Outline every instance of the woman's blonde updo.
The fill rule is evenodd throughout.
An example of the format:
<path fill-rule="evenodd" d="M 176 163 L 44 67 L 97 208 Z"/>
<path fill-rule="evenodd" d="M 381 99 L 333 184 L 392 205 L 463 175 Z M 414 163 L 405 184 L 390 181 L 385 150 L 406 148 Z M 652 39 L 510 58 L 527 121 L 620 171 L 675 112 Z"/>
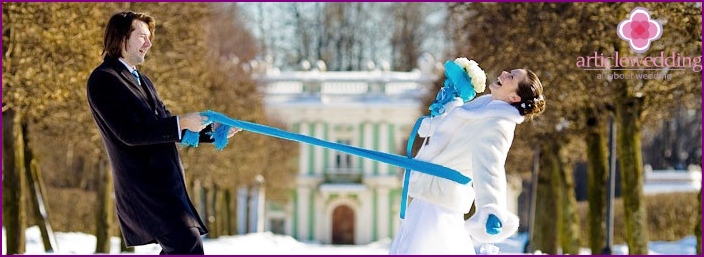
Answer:
<path fill-rule="evenodd" d="M 517 108 L 520 114 L 524 116 L 528 120 L 530 120 L 544 111 L 546 107 L 546 101 L 543 92 L 542 84 L 536 74 L 532 71 L 526 68 L 525 70 L 527 74 L 526 79 L 518 83 L 517 95 L 521 98 L 521 102 L 512 103 L 513 106 Z"/>

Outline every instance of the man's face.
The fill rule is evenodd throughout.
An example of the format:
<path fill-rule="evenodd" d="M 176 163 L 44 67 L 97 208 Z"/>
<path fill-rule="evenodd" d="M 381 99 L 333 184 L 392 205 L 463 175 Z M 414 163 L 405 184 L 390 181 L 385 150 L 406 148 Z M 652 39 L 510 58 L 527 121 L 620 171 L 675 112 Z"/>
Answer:
<path fill-rule="evenodd" d="M 138 20 L 134 20 L 132 25 L 135 29 L 131 33 L 128 40 L 123 44 L 122 55 L 123 59 L 130 65 L 135 66 L 144 62 L 145 56 L 152 45 L 150 39 L 151 34 L 148 25 L 144 21 Z"/>

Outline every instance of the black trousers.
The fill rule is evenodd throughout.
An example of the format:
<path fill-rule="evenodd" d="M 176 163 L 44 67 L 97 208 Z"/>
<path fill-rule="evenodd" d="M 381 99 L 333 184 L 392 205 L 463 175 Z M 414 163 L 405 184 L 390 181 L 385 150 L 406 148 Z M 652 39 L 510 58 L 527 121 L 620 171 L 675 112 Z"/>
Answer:
<path fill-rule="evenodd" d="M 157 243 L 163 248 L 159 255 L 204 255 L 204 251 L 199 229 L 195 227 L 187 229 L 174 231 L 161 236 L 156 239 Z"/>

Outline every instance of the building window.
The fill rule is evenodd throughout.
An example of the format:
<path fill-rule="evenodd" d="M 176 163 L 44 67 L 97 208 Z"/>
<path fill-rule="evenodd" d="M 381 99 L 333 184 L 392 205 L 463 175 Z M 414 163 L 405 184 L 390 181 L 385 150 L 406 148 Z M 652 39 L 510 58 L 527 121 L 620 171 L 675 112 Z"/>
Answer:
<path fill-rule="evenodd" d="M 339 171 L 348 171 L 352 169 L 352 158 L 351 154 L 343 153 L 345 152 L 336 151 L 335 154 L 335 168 Z M 349 139 L 340 139 L 336 142 L 341 144 L 350 145 L 351 144 L 351 140 Z"/>

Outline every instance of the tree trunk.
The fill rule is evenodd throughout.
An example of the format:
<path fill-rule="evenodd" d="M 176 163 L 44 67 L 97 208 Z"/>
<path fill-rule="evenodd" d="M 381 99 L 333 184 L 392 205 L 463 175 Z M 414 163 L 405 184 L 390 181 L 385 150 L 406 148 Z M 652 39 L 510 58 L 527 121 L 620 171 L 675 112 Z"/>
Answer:
<path fill-rule="evenodd" d="M 204 216 L 206 220 L 205 221 L 206 225 L 209 229 L 210 233 L 208 233 L 207 237 L 213 239 L 219 236 L 217 223 L 216 216 L 217 218 L 216 207 L 217 186 L 212 183 L 208 183 L 209 187 L 205 188 L 205 196 L 206 202 L 205 200 L 206 211 Z"/>
<path fill-rule="evenodd" d="M 190 184 L 191 184 L 190 196 L 195 208 L 200 216 L 200 217 L 204 217 L 205 213 L 203 195 L 203 187 L 201 181 L 198 179 L 193 179 Z"/>
<path fill-rule="evenodd" d="M 225 196 L 225 190 L 220 189 L 216 192 L 215 199 L 215 206 L 216 214 L 215 212 L 216 221 L 218 229 L 218 235 L 227 235 L 226 219 L 227 219 Z"/>
<path fill-rule="evenodd" d="M 697 198 L 698 204 L 698 209 L 699 213 L 695 227 L 694 232 L 696 236 L 696 254 L 701 256 L 702 252 L 702 211 L 701 213 L 702 207 L 702 190 L 700 187 L 700 191 Z"/>
<path fill-rule="evenodd" d="M 19 117 L 13 109 L 4 110 L 2 115 L 3 125 L 3 195 L 3 225 L 6 231 L 5 237 L 6 241 L 6 254 L 21 254 L 25 252 L 25 230 L 26 226 L 25 195 L 26 179 L 25 175 L 23 138 L 20 124 Z"/>
<path fill-rule="evenodd" d="M 579 228 L 579 217 L 576 208 L 577 207 L 575 192 L 574 173 L 571 165 L 567 165 L 563 160 L 560 153 L 565 142 L 562 140 L 554 140 L 554 151 L 553 155 L 557 158 L 559 173 L 558 187 L 560 191 L 560 199 L 560 230 L 559 235 L 562 254 L 570 254 L 575 255 L 579 254 L 579 245 L 580 247 L 579 237 L 580 233 Z"/>
<path fill-rule="evenodd" d="M 34 210 L 35 219 L 41 235 L 44 248 L 46 252 L 51 253 L 56 251 L 58 247 L 48 216 L 48 209 L 46 205 L 46 190 L 42 179 L 39 162 L 35 159 L 32 159 L 26 168 L 29 172 L 27 173 L 28 191 L 32 200 L 32 206 Z"/>
<path fill-rule="evenodd" d="M 624 96 L 615 104 L 616 108 L 617 136 L 617 151 L 620 161 L 622 194 L 624 209 L 625 239 L 629 249 L 629 254 L 648 254 L 647 214 L 643 198 L 643 184 L 644 180 L 642 160 L 640 135 L 641 129 L 642 98 Z"/>
<path fill-rule="evenodd" d="M 596 116 L 595 110 L 589 110 L 590 117 L 587 122 L 587 129 L 585 138 L 587 149 L 587 160 L 588 164 L 587 175 L 587 199 L 589 208 L 587 218 L 589 241 L 589 246 L 591 253 L 596 254 L 600 253 L 604 247 L 606 237 L 605 233 L 606 209 L 606 188 L 608 184 L 608 151 L 605 126 Z"/>
<path fill-rule="evenodd" d="M 558 208 L 554 208 L 559 204 L 559 195 L 554 184 L 556 184 L 557 172 L 559 172 L 559 164 L 556 157 L 553 153 L 551 141 L 545 140 L 546 144 L 541 145 L 540 158 L 540 163 L 541 167 L 538 175 L 535 214 L 533 227 L 534 231 L 530 240 L 531 247 L 530 251 L 534 252 L 538 250 L 546 254 L 557 254 L 558 238 L 558 218 L 556 218 L 558 214 Z"/>
<path fill-rule="evenodd" d="M 228 188 L 229 189 L 223 190 L 224 196 L 224 210 L 223 214 L 225 217 L 225 224 L 222 225 L 226 228 L 225 231 L 225 235 L 235 235 L 234 218 L 233 206 L 232 202 L 233 200 L 232 193 L 232 189 Z"/>
<path fill-rule="evenodd" d="M 29 143 L 29 138 L 30 138 L 27 121 L 21 123 L 23 133 L 24 157 L 25 174 L 28 188 L 27 191 L 29 194 L 34 222 L 39 228 L 45 252 L 53 253 L 56 249 L 57 245 L 48 217 L 47 209 L 44 198 L 46 200 L 45 188 L 41 174 L 39 162 L 35 157 Z"/>
<path fill-rule="evenodd" d="M 113 210 L 114 206 L 112 198 L 113 188 L 112 173 L 108 162 L 103 159 L 99 159 L 97 164 L 98 172 L 98 178 L 96 206 L 96 246 L 95 253 L 110 253 L 110 233 L 112 230 Z"/>

